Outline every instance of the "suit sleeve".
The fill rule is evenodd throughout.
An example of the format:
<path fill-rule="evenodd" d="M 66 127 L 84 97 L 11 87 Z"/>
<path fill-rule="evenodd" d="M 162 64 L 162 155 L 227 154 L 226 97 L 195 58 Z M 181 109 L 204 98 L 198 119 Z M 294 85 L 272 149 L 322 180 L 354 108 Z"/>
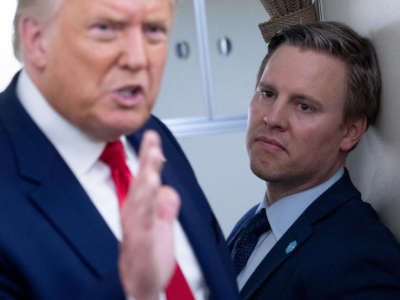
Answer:
<path fill-rule="evenodd" d="M 18 282 L 19 282 L 16 276 L 12 275 L 16 273 L 7 272 L 6 269 L 7 268 L 5 262 L 0 258 L 0 299 L 8 300 L 15 299 L 28 299 L 24 293 L 24 291 L 22 287 Z"/>
<path fill-rule="evenodd" d="M 122 286 L 120 282 L 117 268 L 116 268 L 97 281 L 88 283 L 87 286 L 80 291 L 77 291 L 77 296 L 74 300 L 86 300 L 90 299 L 97 300 L 125 300 L 127 299 L 124 293 Z M 9 300 L 32 300 L 31 291 L 34 287 L 25 286 L 23 278 L 20 278 L 17 274 L 17 272 L 13 272 L 8 268 L 3 260 L 0 260 L 0 299 Z"/>
<path fill-rule="evenodd" d="M 119 276 L 118 268 L 116 268 L 110 272 L 100 280 L 88 286 L 86 290 L 82 292 L 77 300 L 84 300 L 88 299 L 101 300 L 106 300 L 113 299 L 124 300 L 129 299 L 125 295 L 120 281 Z"/>

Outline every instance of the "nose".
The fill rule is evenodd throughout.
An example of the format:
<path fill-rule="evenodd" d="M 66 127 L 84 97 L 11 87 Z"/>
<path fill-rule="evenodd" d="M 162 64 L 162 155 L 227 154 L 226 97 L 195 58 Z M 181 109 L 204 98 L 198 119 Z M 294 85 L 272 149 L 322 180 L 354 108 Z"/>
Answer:
<path fill-rule="evenodd" d="M 147 65 L 147 58 L 146 43 L 144 35 L 140 28 L 136 28 L 128 33 L 124 40 L 122 44 L 123 44 L 120 58 L 120 65 L 125 69 L 136 71 L 145 68 Z"/>
<path fill-rule="evenodd" d="M 267 107 L 265 115 L 263 120 L 266 126 L 272 129 L 275 129 L 283 131 L 287 129 L 288 123 L 288 110 L 285 99 L 282 97 L 278 97 Z"/>

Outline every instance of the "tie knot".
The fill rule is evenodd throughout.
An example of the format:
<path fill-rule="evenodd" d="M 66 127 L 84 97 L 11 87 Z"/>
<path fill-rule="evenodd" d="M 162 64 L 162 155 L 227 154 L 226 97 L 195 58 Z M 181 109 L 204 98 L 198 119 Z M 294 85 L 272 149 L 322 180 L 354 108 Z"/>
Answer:
<path fill-rule="evenodd" d="M 265 208 L 263 208 L 256 214 L 252 217 L 246 226 L 245 225 L 244 231 L 246 231 L 246 234 L 254 234 L 258 236 L 259 236 L 270 229 L 270 226 L 268 220 L 266 216 L 266 212 Z"/>
<path fill-rule="evenodd" d="M 125 159 L 125 154 L 122 142 L 119 140 L 116 141 L 107 143 L 100 157 L 100 160 L 107 164 L 111 169 L 118 168 L 125 165 L 126 164 Z"/>

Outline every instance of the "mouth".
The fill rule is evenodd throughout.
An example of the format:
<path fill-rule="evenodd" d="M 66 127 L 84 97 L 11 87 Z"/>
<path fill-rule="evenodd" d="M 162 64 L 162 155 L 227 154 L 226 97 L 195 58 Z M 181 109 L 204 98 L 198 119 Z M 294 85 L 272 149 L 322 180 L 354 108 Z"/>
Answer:
<path fill-rule="evenodd" d="M 127 107 L 131 107 L 144 100 L 144 88 L 140 85 L 128 85 L 118 89 L 113 92 L 114 99 L 119 105 Z"/>
<path fill-rule="evenodd" d="M 264 136 L 260 136 L 255 138 L 255 142 L 260 144 L 266 149 L 271 152 L 278 152 L 282 151 L 287 152 L 287 150 L 284 145 L 277 140 L 275 139 L 268 138 Z"/>

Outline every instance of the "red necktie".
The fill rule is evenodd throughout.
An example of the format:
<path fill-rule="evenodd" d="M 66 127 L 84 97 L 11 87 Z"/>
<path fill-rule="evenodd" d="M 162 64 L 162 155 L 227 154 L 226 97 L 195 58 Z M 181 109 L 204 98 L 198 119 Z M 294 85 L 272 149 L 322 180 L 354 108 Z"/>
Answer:
<path fill-rule="evenodd" d="M 165 291 L 167 299 L 170 300 L 195 300 L 195 299 L 185 278 L 178 264 L 176 262 L 176 266 L 175 271 Z"/>
<path fill-rule="evenodd" d="M 116 190 L 120 207 L 125 199 L 129 189 L 129 184 L 132 179 L 132 175 L 126 163 L 126 159 L 124 150 L 121 140 L 116 141 L 107 143 L 107 144 L 100 157 L 103 162 L 108 165 L 111 171 L 111 174 Z M 178 264 L 176 263 L 175 271 L 165 291 L 168 300 L 195 300 L 187 282 Z"/>
<path fill-rule="evenodd" d="M 120 208 L 124 201 L 129 189 L 130 182 L 132 178 L 132 175 L 126 163 L 125 153 L 123 147 L 122 142 L 119 140 L 107 143 L 106 147 L 100 157 L 103 162 L 109 166 L 111 173 L 112 178 L 115 186 L 118 199 Z"/>

